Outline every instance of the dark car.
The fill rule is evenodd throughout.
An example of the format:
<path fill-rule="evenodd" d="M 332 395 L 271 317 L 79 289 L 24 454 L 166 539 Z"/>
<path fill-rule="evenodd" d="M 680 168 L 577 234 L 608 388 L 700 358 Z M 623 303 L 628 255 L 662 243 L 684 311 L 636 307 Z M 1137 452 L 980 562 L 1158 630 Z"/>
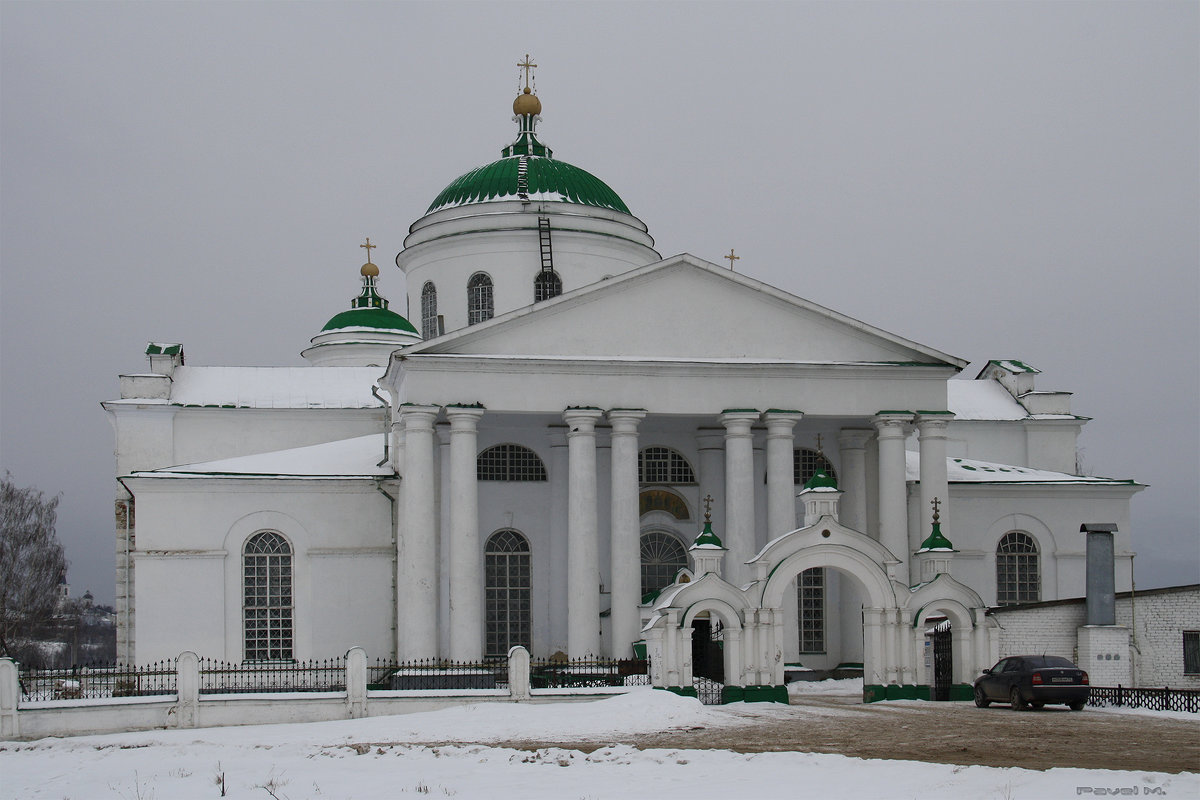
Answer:
<path fill-rule="evenodd" d="M 994 701 L 1010 703 L 1014 711 L 1030 707 L 1037 709 L 1047 704 L 1066 704 L 1074 711 L 1082 710 L 1087 702 L 1090 690 L 1088 674 L 1066 658 L 1043 655 L 1025 655 L 1003 658 L 992 668 L 983 670 L 983 674 L 974 682 L 974 696 L 977 707 L 987 707 Z"/>

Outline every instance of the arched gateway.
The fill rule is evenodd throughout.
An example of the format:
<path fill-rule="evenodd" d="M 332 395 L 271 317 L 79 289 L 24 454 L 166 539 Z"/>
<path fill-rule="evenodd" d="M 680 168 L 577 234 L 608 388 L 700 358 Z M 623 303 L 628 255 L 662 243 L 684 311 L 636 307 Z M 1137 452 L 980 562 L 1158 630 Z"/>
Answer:
<path fill-rule="evenodd" d="M 990 660 L 990 637 L 983 599 L 948 574 L 953 551 L 950 547 L 922 548 L 916 555 L 922 566 L 922 582 L 910 587 L 896 579 L 900 559 L 873 538 L 837 522 L 838 490 L 827 488 L 817 493 L 807 489 L 800 496 L 806 500 L 806 526 L 774 539 L 747 563 L 753 580 L 741 589 L 722 579 L 724 549 L 708 524 L 689 552 L 694 564 L 689 576 L 661 592 L 644 630 L 653 686 L 694 697 L 693 622 L 700 616 L 721 623 L 725 681 L 723 700 L 787 702 L 784 655 L 785 601 L 794 594 L 795 579 L 806 570 L 819 567 L 837 570 L 853 584 L 862 600 L 864 701 L 906 698 L 931 699 L 932 674 L 926 669 L 924 651 L 925 628 L 932 617 L 952 621 L 953 682 L 950 699 L 967 699 L 971 680 Z"/>

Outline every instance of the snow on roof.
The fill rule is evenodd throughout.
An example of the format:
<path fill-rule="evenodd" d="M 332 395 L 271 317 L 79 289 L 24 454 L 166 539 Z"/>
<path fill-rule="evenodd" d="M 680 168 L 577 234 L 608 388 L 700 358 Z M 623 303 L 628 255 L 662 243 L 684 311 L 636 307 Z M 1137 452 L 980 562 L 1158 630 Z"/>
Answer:
<path fill-rule="evenodd" d="M 171 478 L 229 477 L 390 477 L 394 475 L 389 464 L 376 466 L 383 456 L 383 434 L 373 434 L 354 438 L 297 448 L 134 473 L 132 477 Z"/>
<path fill-rule="evenodd" d="M 948 380 L 947 385 L 947 398 L 948 410 L 954 413 L 957 420 L 1019 420 L 1029 417 L 1027 410 L 998 382 L 993 380 Z"/>
<path fill-rule="evenodd" d="M 214 367 L 180 367 L 175 370 L 171 390 L 170 404 L 181 406 L 256 408 L 367 408 L 381 406 L 380 402 L 371 394 L 371 388 L 383 375 L 380 367 Z"/>
<path fill-rule="evenodd" d="M 1090 476 L 1081 476 L 1039 469 L 960 458 L 947 458 L 947 477 L 949 483 L 1016 483 L 1107 485 L 1132 484 L 1134 481 Z M 918 452 L 906 450 L 906 481 L 919 481 L 920 457 Z"/>

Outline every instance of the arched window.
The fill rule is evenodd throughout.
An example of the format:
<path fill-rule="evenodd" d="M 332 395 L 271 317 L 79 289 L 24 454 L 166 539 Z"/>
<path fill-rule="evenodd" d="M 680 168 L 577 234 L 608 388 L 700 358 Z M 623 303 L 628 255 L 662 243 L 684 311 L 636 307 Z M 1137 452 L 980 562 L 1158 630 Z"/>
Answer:
<path fill-rule="evenodd" d="M 525 537 L 515 530 L 503 529 L 493 534 L 488 540 L 485 550 L 485 571 L 486 657 L 505 657 L 511 647 L 518 645 L 531 649 L 531 563 L 530 547 Z"/>
<path fill-rule="evenodd" d="M 639 454 L 639 482 L 645 484 L 696 484 L 695 474 L 690 464 L 681 454 L 667 447 L 654 446 L 642 449 Z"/>
<path fill-rule="evenodd" d="M 1035 540 L 1026 533 L 1014 531 L 1005 534 L 1000 540 L 997 549 L 996 563 L 997 581 L 997 605 L 1008 605 L 1040 601 L 1040 569 L 1038 548 Z"/>
<path fill-rule="evenodd" d="M 558 296 L 562 293 L 562 282 L 558 274 L 552 270 L 540 270 L 534 280 L 534 302 L 537 303 Z"/>
<path fill-rule="evenodd" d="M 293 658 L 292 550 L 286 539 L 279 532 L 265 531 L 253 535 L 245 543 L 243 554 L 244 657 L 246 661 L 269 660 L 289 660 Z"/>
<path fill-rule="evenodd" d="M 801 572 L 797 580 L 799 650 L 801 654 L 825 653 L 825 570 L 821 567 L 814 567 Z"/>
<path fill-rule="evenodd" d="M 640 539 L 642 595 L 657 591 L 672 583 L 679 571 L 687 566 L 687 553 L 682 543 L 673 535 L 664 531 L 649 531 L 642 534 Z"/>
<path fill-rule="evenodd" d="M 547 481 L 547 474 L 544 464 L 538 455 L 528 448 L 515 444 L 500 444 L 486 449 L 479 454 L 477 461 L 477 479 L 481 481 Z"/>
<path fill-rule="evenodd" d="M 467 290 L 468 298 L 468 325 L 474 325 L 492 318 L 494 314 L 493 295 L 493 286 L 491 278 L 486 273 L 476 273 L 469 280 Z"/>
<path fill-rule="evenodd" d="M 439 334 L 437 322 L 437 295 L 436 288 L 432 282 L 426 282 L 423 286 L 421 294 L 421 315 L 422 335 L 423 339 L 428 340 L 434 338 Z"/>
<path fill-rule="evenodd" d="M 816 472 L 822 470 L 836 481 L 837 475 L 831 462 L 819 451 L 806 448 L 795 448 L 793 460 L 794 480 L 795 485 L 802 486 L 808 482 Z"/>

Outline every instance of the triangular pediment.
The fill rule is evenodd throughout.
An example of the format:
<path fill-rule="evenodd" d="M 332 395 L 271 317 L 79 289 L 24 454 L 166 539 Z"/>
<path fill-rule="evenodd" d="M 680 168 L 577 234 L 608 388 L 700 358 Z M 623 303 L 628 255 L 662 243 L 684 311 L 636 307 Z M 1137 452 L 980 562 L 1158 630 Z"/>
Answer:
<path fill-rule="evenodd" d="M 658 262 L 409 348 L 405 355 L 448 354 L 667 359 L 742 359 L 761 361 L 836 363 L 914 363 L 965 366 L 967 362 L 873 327 L 714 264 L 683 254 Z"/>

